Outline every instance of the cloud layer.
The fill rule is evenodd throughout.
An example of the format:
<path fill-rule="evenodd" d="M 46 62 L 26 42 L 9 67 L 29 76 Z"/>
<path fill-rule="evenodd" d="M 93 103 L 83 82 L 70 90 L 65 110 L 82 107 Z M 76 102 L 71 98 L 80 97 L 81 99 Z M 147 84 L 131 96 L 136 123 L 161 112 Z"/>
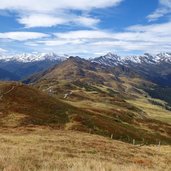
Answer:
<path fill-rule="evenodd" d="M 99 8 L 104 8 L 108 7 L 115 6 L 122 2 L 124 0 L 69 0 L 61 0 L 63 1 L 55 0 L 5 0 L 1 0 L 0 5 L 0 10 L 8 10 L 12 12 L 16 12 L 19 16 L 17 20 L 19 23 L 25 25 L 25 27 L 50 27 L 58 25 L 74 23 L 75 24 L 82 25 L 88 27 L 93 27 L 101 20 L 88 16 L 83 15 L 84 11 L 90 12 L 92 9 Z M 77 13 L 77 11 L 80 11 L 80 14 Z"/>
<path fill-rule="evenodd" d="M 84 30 L 65 32 L 59 33 L 55 33 L 55 38 L 37 42 L 48 47 L 63 46 L 63 45 L 72 47 L 74 49 L 82 51 L 84 46 L 84 51 L 89 51 L 90 48 L 93 52 L 93 53 L 97 53 L 101 51 L 105 51 L 104 52 L 112 50 L 121 51 L 147 51 L 152 52 L 169 51 L 171 46 L 170 38 L 171 36 L 171 22 L 166 22 L 168 23 L 160 24 L 138 25 L 131 26 L 125 29 L 125 31 L 121 32 L 111 32 L 104 30 Z"/>
<path fill-rule="evenodd" d="M 74 54 L 89 54 L 91 51 L 91 54 L 105 53 L 109 51 L 125 52 L 134 51 L 138 51 L 147 52 L 145 51 L 156 53 L 162 51 L 170 51 L 171 44 L 170 40 L 171 34 L 171 22 L 166 22 L 168 23 L 159 24 L 139 25 L 135 25 L 128 27 L 122 32 L 111 32 L 107 30 L 93 29 L 95 30 L 81 30 L 65 32 L 59 32 L 51 34 L 47 34 L 36 32 L 14 32 L 0 33 L 0 39 L 8 39 L 12 41 L 18 41 L 24 42 L 24 44 L 35 50 L 40 49 L 43 51 L 54 51 L 63 53 Z"/>
<path fill-rule="evenodd" d="M 47 37 L 50 35 L 46 34 L 37 32 L 8 32 L 4 33 L 0 33 L 0 39 L 7 39 L 19 41 L 24 41 L 34 39 L 38 39 Z"/>
<path fill-rule="evenodd" d="M 24 10 L 36 12 L 43 12 L 41 13 L 47 12 L 45 13 L 49 12 L 51 13 L 56 11 L 57 10 L 61 9 L 82 10 L 90 10 L 94 8 L 104 8 L 116 5 L 118 5 L 122 0 L 81 0 L 61 0 L 63 1 L 55 0 L 33 0 L 1 0 L 0 10 L 1 9 L 16 10 L 20 10 L 24 11 Z"/>
<path fill-rule="evenodd" d="M 94 9 L 105 8 L 118 5 L 125 0 L 62 0 L 64 1 L 52 0 L 1 0 L 0 9 L 5 12 L 9 12 L 9 15 L 15 13 L 15 20 L 22 25 L 24 31 L 0 32 L 0 38 L 2 46 L 0 52 L 5 52 L 4 46 L 6 50 L 6 45 L 12 45 L 15 47 L 26 48 L 32 51 L 53 51 L 63 53 L 78 55 L 80 54 L 85 56 L 106 53 L 109 51 L 123 52 L 127 53 L 136 51 L 143 52 L 152 52 L 156 53 L 162 51 L 170 51 L 171 45 L 170 39 L 171 35 L 171 21 L 169 20 L 163 23 L 157 23 L 156 21 L 161 17 L 170 13 L 171 11 L 171 0 L 159 0 L 159 7 L 146 18 L 146 24 L 131 25 L 119 31 L 100 29 L 101 20 L 96 16 L 91 13 Z M 68 29 L 59 29 L 61 31 L 57 31 L 59 26 L 64 26 Z M 30 31 L 28 30 L 41 30 L 41 31 Z M 48 28 L 36 28 L 38 27 L 48 27 Z M 43 30 L 47 30 L 45 32 L 41 32 Z M 49 26 L 51 30 L 49 30 Z"/>

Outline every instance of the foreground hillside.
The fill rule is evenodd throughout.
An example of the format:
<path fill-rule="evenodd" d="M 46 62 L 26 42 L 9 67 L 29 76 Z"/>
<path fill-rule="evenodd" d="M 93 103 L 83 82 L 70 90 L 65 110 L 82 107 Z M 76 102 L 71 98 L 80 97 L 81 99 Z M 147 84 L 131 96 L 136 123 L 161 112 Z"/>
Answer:
<path fill-rule="evenodd" d="M 1 135 L 0 144 L 0 170 L 7 171 L 28 171 L 32 170 L 41 171 L 45 171 L 49 170 L 54 171 L 60 170 L 61 171 L 109 171 L 113 170 L 118 171 L 142 171 L 146 170 L 151 171 L 171 171 L 171 148 L 168 146 L 142 146 L 132 145 L 91 134 L 77 132 L 65 131 L 56 131 L 43 128 L 39 127 L 35 128 L 24 128 L 10 130 L 8 129 L 1 130 L 0 137 Z"/>
<path fill-rule="evenodd" d="M 50 96 L 47 94 L 30 86 L 18 83 L 6 83 L 4 82 L 0 84 L 1 99 L 0 104 L 0 122 L 1 128 L 10 128 L 32 126 L 41 126 L 50 127 L 54 129 L 72 130 L 76 130 L 84 132 L 89 132 L 113 138 L 132 143 L 134 138 L 138 144 L 149 144 L 153 143 L 155 144 L 161 141 L 165 144 L 171 143 L 171 125 L 155 120 L 150 119 L 142 114 L 141 110 L 131 105 L 125 101 L 117 98 L 111 97 L 111 105 L 107 104 L 101 105 L 105 102 L 97 102 L 95 106 L 87 105 L 82 102 L 79 106 L 77 103 L 66 101 L 61 100 L 55 97 Z M 91 103 L 94 105 L 96 103 Z"/>

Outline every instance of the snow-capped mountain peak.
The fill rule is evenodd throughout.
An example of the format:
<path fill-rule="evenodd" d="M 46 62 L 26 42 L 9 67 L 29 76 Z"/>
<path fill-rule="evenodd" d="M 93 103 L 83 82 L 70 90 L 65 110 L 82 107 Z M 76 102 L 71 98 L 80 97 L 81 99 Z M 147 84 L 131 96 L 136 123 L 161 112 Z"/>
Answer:
<path fill-rule="evenodd" d="M 164 53 L 160 53 L 156 55 L 156 59 L 160 62 L 160 61 L 171 62 L 171 53 L 165 52 Z"/>
<path fill-rule="evenodd" d="M 120 63 L 121 61 L 121 57 L 116 54 L 114 54 L 110 52 L 105 55 L 100 57 L 98 57 L 93 59 L 92 62 L 99 63 L 100 64 L 111 65 L 115 65 Z"/>
<path fill-rule="evenodd" d="M 52 52 L 48 53 L 40 53 L 34 52 L 36 53 L 25 53 L 14 55 L 10 55 L 4 56 L 6 55 L 0 55 L 0 60 L 3 61 L 16 61 L 25 63 L 32 62 L 47 60 L 53 61 L 56 60 L 63 61 L 69 56 L 67 55 L 60 56 L 55 53 Z"/>
<path fill-rule="evenodd" d="M 150 64 L 157 64 L 163 62 L 171 63 L 171 53 L 164 52 L 166 53 L 160 53 L 156 55 L 152 55 L 148 53 L 146 53 L 143 55 L 121 57 L 115 54 L 111 53 L 107 53 L 106 55 L 95 58 L 92 60 L 90 61 L 97 63 L 109 66 L 115 66 L 120 64 L 121 65 L 128 65 L 130 63 L 135 63 L 139 64 L 143 63 Z"/>
<path fill-rule="evenodd" d="M 103 57 L 110 59 L 115 59 L 120 60 L 121 57 L 116 54 L 114 54 L 110 52 L 108 53 Z"/>

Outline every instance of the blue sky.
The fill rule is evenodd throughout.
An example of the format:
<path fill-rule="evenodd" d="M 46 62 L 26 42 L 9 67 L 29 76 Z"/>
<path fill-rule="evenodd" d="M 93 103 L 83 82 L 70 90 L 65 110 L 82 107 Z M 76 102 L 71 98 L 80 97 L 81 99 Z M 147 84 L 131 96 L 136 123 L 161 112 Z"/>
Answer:
<path fill-rule="evenodd" d="M 141 54 L 146 52 L 153 53 L 157 53 L 166 51 L 170 51 L 171 45 L 171 0 L 61 0 L 63 1 L 55 0 L 1 0 L 0 7 L 0 54 L 10 54 L 28 52 L 54 52 L 61 54 L 78 55 L 84 57 L 95 57 L 109 52 L 117 53 L 121 55 Z"/>

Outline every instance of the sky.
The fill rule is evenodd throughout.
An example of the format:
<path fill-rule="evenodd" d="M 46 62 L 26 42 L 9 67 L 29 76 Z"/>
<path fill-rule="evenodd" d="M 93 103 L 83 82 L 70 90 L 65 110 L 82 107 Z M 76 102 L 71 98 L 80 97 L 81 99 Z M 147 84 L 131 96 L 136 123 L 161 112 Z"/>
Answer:
<path fill-rule="evenodd" d="M 60 54 L 77 55 L 83 57 L 95 57 L 110 52 L 122 55 L 132 55 L 146 53 L 170 52 L 171 46 L 171 0 L 0 0 L 0 54 L 13 54 L 22 53 L 45 52 L 53 52 Z"/>

